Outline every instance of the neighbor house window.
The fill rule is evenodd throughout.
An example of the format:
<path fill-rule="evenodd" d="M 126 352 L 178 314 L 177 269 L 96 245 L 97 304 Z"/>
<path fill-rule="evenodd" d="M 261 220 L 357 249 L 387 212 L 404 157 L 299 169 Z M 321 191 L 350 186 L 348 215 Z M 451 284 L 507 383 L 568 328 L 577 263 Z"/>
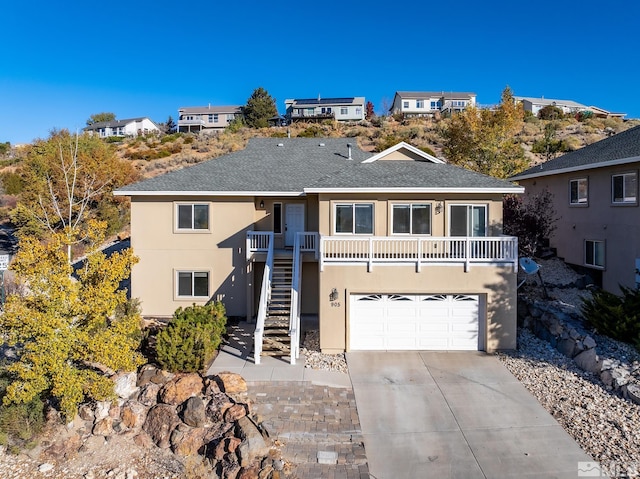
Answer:
<path fill-rule="evenodd" d="M 273 230 L 274 234 L 282 234 L 282 203 L 274 203 L 273 208 Z"/>
<path fill-rule="evenodd" d="M 600 268 L 604 268 L 605 264 L 605 245 L 604 241 L 594 240 L 585 240 L 585 265 Z"/>
<path fill-rule="evenodd" d="M 409 101 L 403 101 L 403 108 L 408 109 L 409 107 Z"/>
<path fill-rule="evenodd" d="M 177 229 L 182 230 L 205 230 L 209 229 L 209 204 L 197 204 L 177 204 Z"/>
<path fill-rule="evenodd" d="M 439 101 L 431 101 L 430 104 L 430 108 L 433 110 L 440 109 L 441 107 L 441 102 Z"/>
<path fill-rule="evenodd" d="M 185 298 L 194 298 L 198 297 L 205 298 L 209 298 L 209 272 L 205 271 L 177 271 L 177 296 Z"/>
<path fill-rule="evenodd" d="M 613 203 L 635 203 L 637 195 L 637 174 L 634 172 L 615 175 L 612 176 L 612 199 Z"/>
<path fill-rule="evenodd" d="M 346 107 L 341 107 L 340 110 L 340 114 L 343 115 L 347 115 L 348 113 L 348 108 Z"/>
<path fill-rule="evenodd" d="M 588 183 L 586 178 L 582 178 L 578 179 L 570 180 L 570 204 L 573 205 L 579 205 L 577 204 L 586 205 L 588 202 Z"/>
<path fill-rule="evenodd" d="M 425 235 L 431 234 L 431 204 L 424 204 L 416 203 L 414 204 L 394 204 L 392 207 L 392 234 L 398 234 Z"/>
<path fill-rule="evenodd" d="M 368 203 L 335 204 L 335 233 L 358 234 L 373 234 L 373 204 Z"/>
<path fill-rule="evenodd" d="M 449 223 L 449 228 L 450 236 L 471 236 L 475 237 L 482 236 L 486 236 L 487 230 L 487 205 L 450 205 L 449 214 L 450 214 Z"/>
<path fill-rule="evenodd" d="M 416 100 L 416 108 L 424 108 L 424 100 Z"/>

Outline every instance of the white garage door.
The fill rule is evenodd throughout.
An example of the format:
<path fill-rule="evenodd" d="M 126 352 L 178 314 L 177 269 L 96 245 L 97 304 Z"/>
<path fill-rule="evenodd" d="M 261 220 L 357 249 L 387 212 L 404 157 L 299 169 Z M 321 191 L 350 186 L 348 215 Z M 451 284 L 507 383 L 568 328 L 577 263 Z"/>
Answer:
<path fill-rule="evenodd" d="M 355 350 L 479 350 L 479 296 L 455 294 L 419 295 L 385 294 L 357 295 L 353 294 L 350 299 L 350 349 Z"/>

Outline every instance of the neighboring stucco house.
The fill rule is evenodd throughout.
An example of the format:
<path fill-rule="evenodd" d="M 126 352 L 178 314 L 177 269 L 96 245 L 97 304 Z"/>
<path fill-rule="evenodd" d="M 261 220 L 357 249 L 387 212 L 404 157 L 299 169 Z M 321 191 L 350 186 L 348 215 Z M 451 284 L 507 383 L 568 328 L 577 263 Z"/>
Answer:
<path fill-rule="evenodd" d="M 242 116 L 241 106 L 213 106 L 209 104 L 208 106 L 196 107 L 183 107 L 179 108 L 178 123 L 177 121 L 178 132 L 211 133 L 222 131 L 238 116 Z"/>
<path fill-rule="evenodd" d="M 404 142 L 375 155 L 358 149 L 353 139 L 251 139 L 244 150 L 121 188 L 114 194 L 131 198 L 131 244 L 140 261 L 132 271 L 132 295 L 140 299 L 144 316 L 169 317 L 177 307 L 219 299 L 225 304 L 228 315 L 256 318 L 256 362 L 262 352 L 276 354 L 291 347 L 297 357 L 301 314 L 315 315 L 319 322 L 321 350 L 332 353 L 354 350 L 495 350 L 515 348 L 517 239 L 502 235 L 502 195 L 524 191 L 520 186 L 447 164 Z"/>
<path fill-rule="evenodd" d="M 288 121 L 317 121 L 327 119 L 341 121 L 360 121 L 365 119 L 365 97 L 321 98 L 319 95 L 318 98 L 296 99 L 289 99 L 285 100 L 285 105 L 286 109 L 285 116 Z"/>
<path fill-rule="evenodd" d="M 394 96 L 393 104 L 390 109 L 391 114 L 402 114 L 406 117 L 432 116 L 438 113 L 444 113 L 459 112 L 471 106 L 476 106 L 476 94 L 468 92 L 419 92 L 397 91 Z"/>
<path fill-rule="evenodd" d="M 557 254 L 568 263 L 586 269 L 597 283 L 610 292 L 619 293 L 618 284 L 633 287 L 640 283 L 638 272 L 640 268 L 640 210 L 638 202 L 638 171 L 640 167 L 640 127 L 635 127 L 532 168 L 512 178 L 525 187 L 528 195 L 535 195 L 547 189 L 553 194 L 555 207 L 559 220 L 550 244 L 557 249 Z"/>
<path fill-rule="evenodd" d="M 83 131 L 93 134 L 98 134 L 101 138 L 112 137 L 119 137 L 145 135 L 153 133 L 159 133 L 160 129 L 154 122 L 147 117 L 139 117 L 130 119 L 116 120 L 101 122 L 97 122 L 84 128 Z"/>

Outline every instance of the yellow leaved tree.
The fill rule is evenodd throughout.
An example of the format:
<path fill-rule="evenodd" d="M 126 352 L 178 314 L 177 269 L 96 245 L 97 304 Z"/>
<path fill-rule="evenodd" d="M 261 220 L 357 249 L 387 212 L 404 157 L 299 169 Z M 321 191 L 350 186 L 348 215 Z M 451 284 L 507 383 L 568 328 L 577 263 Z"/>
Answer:
<path fill-rule="evenodd" d="M 20 282 L 24 284 L 23 293 L 10 295 L 7 299 L 4 312 L 0 317 L 0 331 L 10 345 L 16 348 L 17 360 L 8 367 L 14 381 L 9 385 L 4 401 L 10 403 L 27 402 L 40 395 L 48 395 L 58 401 L 61 411 L 67 419 L 72 419 L 76 413 L 78 404 L 87 398 L 102 400 L 113 398 L 114 383 L 108 377 L 116 371 L 133 371 L 145 361 L 138 350 L 141 338 L 141 317 L 137 308 L 132 307 L 125 290 L 119 288 L 120 282 L 129 276 L 131 268 L 137 261 L 130 248 L 107 256 L 97 248 L 103 238 L 106 224 L 91 219 L 83 233 L 89 245 L 88 254 L 76 271 L 68 261 L 66 249 L 70 241 L 77 241 L 73 231 L 55 232 L 46 244 L 33 237 L 21 238 L 19 252 L 11 266 Z"/>
<path fill-rule="evenodd" d="M 502 93 L 500 104 L 494 109 L 479 109 L 472 106 L 459 113 L 452 116 L 443 132 L 444 140 L 444 152 L 449 163 L 498 178 L 507 178 L 520 172 L 529 166 L 522 147 L 517 135 L 522 130 L 524 113 L 522 105 L 515 103 L 510 87 L 506 87 Z"/>

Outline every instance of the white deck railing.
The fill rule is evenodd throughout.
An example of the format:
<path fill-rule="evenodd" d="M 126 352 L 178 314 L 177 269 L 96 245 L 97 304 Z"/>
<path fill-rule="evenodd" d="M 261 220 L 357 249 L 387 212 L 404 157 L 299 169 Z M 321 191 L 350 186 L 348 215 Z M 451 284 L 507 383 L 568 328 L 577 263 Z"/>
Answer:
<path fill-rule="evenodd" d="M 418 272 L 423 265 L 442 263 L 463 263 L 466 271 L 474 264 L 482 264 L 509 263 L 517 271 L 518 250 L 516 237 L 501 236 L 497 237 L 429 237 L 425 238 L 369 237 L 355 238 L 351 237 L 321 236 L 320 241 L 320 271 L 327 264 L 366 263 L 370 271 L 375 264 L 404 263 L 415 264 Z"/>
<path fill-rule="evenodd" d="M 249 242 L 255 240 L 260 244 L 260 250 L 267 252 L 260 295 L 258 311 L 254 336 L 254 360 L 255 364 L 260 364 L 260 359 L 262 350 L 265 320 L 266 320 L 268 303 L 271 292 L 271 287 L 273 264 L 274 251 L 273 246 L 273 233 L 269 232 L 253 235 L 250 230 L 247 237 L 247 253 L 249 250 Z"/>
<path fill-rule="evenodd" d="M 265 231 L 247 231 L 246 244 L 246 255 L 247 259 L 250 259 L 252 254 L 256 252 L 268 252 L 269 248 L 273 249 L 273 232 Z"/>

